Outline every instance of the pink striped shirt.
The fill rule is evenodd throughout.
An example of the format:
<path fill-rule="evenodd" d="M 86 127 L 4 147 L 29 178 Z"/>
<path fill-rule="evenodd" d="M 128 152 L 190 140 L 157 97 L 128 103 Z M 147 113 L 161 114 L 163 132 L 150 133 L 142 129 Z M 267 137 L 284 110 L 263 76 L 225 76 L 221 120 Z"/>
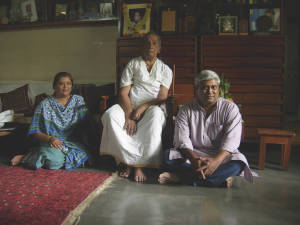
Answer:
<path fill-rule="evenodd" d="M 242 118 L 238 106 L 234 103 L 220 97 L 218 100 L 214 109 L 208 117 L 204 108 L 198 103 L 196 99 L 186 104 L 180 109 L 176 118 L 174 140 L 174 149 L 170 149 L 170 160 L 182 157 L 180 152 L 175 149 L 191 149 L 200 157 L 215 157 L 220 150 L 225 150 L 231 153 L 231 155 L 224 162 L 231 160 L 241 160 L 245 165 L 243 176 L 250 182 L 253 182 L 253 177 L 246 158 L 238 149 L 241 140 L 242 124 Z"/>

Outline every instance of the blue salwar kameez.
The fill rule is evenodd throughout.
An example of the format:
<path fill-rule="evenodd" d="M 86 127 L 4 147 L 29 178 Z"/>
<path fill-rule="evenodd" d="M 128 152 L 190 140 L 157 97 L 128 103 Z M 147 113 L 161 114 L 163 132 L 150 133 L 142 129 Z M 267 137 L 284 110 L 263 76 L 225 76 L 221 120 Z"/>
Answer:
<path fill-rule="evenodd" d="M 28 154 L 23 159 L 23 164 L 33 165 L 33 169 L 41 168 L 42 167 L 48 169 L 57 169 L 64 168 L 68 170 L 77 168 L 85 162 L 88 158 L 85 147 L 72 139 L 72 133 L 75 127 L 87 114 L 87 109 L 84 101 L 82 97 L 78 95 L 71 95 L 69 102 L 64 106 L 59 103 L 54 96 L 49 96 L 38 105 L 34 113 L 28 134 L 30 135 L 36 133 L 43 133 L 58 139 L 63 142 L 63 148 L 61 149 L 51 148 L 48 143 L 39 143 L 39 146 L 32 148 Z"/>

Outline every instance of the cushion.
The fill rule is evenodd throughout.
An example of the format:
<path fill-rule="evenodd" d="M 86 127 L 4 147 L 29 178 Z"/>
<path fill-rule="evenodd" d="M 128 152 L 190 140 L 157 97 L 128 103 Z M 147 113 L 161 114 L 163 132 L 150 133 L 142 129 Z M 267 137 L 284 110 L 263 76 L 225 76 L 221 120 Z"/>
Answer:
<path fill-rule="evenodd" d="M 45 93 L 44 93 L 37 95 L 35 98 L 35 100 L 33 110 L 34 111 L 37 106 L 38 106 L 40 102 L 44 100 L 44 99 L 48 97 L 49 96 Z"/>
<path fill-rule="evenodd" d="M 25 85 L 20 87 L 16 89 L 6 93 L 0 93 L 0 96 L 2 104 L 2 111 L 10 109 L 14 110 L 15 113 L 31 113 L 32 111 L 32 106 L 31 101 L 29 95 L 29 91 L 28 84 Z"/>

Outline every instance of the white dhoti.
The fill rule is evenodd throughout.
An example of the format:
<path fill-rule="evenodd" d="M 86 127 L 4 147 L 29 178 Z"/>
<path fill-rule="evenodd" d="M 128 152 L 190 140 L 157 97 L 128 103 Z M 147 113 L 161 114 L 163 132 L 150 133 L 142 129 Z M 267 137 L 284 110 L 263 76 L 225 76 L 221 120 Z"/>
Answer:
<path fill-rule="evenodd" d="M 142 167 L 157 168 L 161 167 L 163 155 L 162 154 L 162 143 L 161 134 L 166 122 L 165 112 L 158 106 L 150 106 L 145 112 L 141 120 L 137 124 L 137 132 L 132 136 L 128 135 L 126 131 L 123 128 L 125 121 L 125 114 L 120 105 L 116 104 L 110 108 L 103 114 L 102 118 L 103 130 L 100 148 L 100 155 L 111 155 L 116 159 L 117 163 L 121 162 L 134 167 Z"/>

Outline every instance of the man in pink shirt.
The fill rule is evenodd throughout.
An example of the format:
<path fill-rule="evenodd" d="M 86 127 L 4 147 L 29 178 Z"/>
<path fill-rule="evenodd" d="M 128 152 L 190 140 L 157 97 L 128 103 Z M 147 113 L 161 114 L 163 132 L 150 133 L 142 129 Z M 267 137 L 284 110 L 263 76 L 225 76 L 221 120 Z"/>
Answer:
<path fill-rule="evenodd" d="M 204 70 L 195 77 L 195 99 L 185 105 L 180 109 L 176 118 L 174 140 L 174 148 L 165 152 L 165 161 L 168 171 L 160 174 L 158 180 L 160 184 L 172 182 L 180 182 L 197 186 L 228 187 L 232 187 L 232 177 L 243 173 L 245 177 L 249 182 L 253 182 L 253 178 L 247 160 L 243 154 L 239 152 L 238 148 L 240 144 L 242 128 L 242 118 L 237 105 L 219 96 L 220 90 L 220 81 L 219 77 L 214 71 L 208 70 Z"/>

